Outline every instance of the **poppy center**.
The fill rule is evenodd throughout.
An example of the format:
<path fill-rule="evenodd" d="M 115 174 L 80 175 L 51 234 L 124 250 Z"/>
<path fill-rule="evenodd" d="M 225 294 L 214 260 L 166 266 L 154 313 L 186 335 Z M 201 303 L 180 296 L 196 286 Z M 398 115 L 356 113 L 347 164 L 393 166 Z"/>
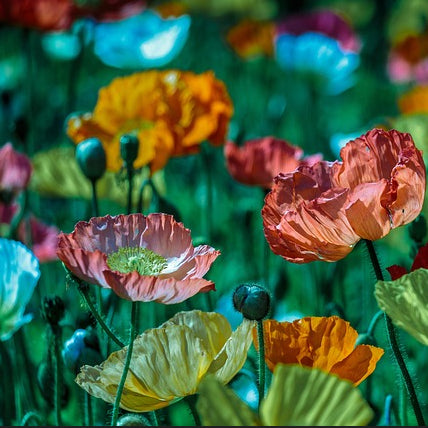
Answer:
<path fill-rule="evenodd" d="M 134 247 L 123 247 L 110 254 L 107 259 L 107 264 L 110 269 L 124 273 L 129 273 L 135 271 L 142 275 L 157 275 L 167 266 L 167 262 L 165 258 L 146 248 Z"/>

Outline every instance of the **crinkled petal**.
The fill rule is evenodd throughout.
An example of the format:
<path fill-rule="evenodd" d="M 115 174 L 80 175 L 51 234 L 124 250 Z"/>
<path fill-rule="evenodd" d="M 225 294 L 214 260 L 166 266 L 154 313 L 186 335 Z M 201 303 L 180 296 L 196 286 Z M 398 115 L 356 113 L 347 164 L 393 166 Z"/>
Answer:
<path fill-rule="evenodd" d="M 354 388 L 350 382 L 324 372 L 318 369 L 313 369 L 292 365 L 278 365 L 273 375 L 273 379 L 267 395 L 260 408 L 260 413 L 263 423 L 268 426 L 356 426 L 367 425 L 374 418 L 374 413 L 357 388 Z"/>

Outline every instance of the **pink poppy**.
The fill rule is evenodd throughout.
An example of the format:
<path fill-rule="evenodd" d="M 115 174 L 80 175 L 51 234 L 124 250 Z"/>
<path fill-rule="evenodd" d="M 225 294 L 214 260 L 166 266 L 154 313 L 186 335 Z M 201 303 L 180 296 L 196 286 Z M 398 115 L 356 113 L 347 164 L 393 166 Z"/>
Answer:
<path fill-rule="evenodd" d="M 243 146 L 239 146 L 230 141 L 225 144 L 224 152 L 228 171 L 235 180 L 244 184 L 260 186 L 270 190 L 274 177 L 281 172 L 290 172 L 302 165 L 310 166 L 322 159 L 322 154 L 317 154 L 303 158 L 303 149 L 292 145 L 286 141 L 269 136 L 268 137 L 260 138 L 247 141 Z"/>
<path fill-rule="evenodd" d="M 420 152 L 415 146 L 410 134 L 391 130 L 373 129 L 362 136 L 347 143 L 340 153 L 343 161 L 329 162 L 321 161 L 310 167 L 303 166 L 292 172 L 278 175 L 275 179 L 272 190 L 266 197 L 262 213 L 265 236 L 273 252 L 292 262 L 303 263 L 317 260 L 336 261 L 346 256 L 360 239 L 377 240 L 388 234 L 393 228 L 410 223 L 419 215 L 423 205 L 426 182 L 425 166 Z"/>
<path fill-rule="evenodd" d="M 89 222 L 82 221 L 77 223 L 73 232 L 69 234 L 60 233 L 58 240 L 57 253 L 59 258 L 72 273 L 82 280 L 111 289 L 122 298 L 133 301 L 154 301 L 167 304 L 179 303 L 200 292 L 206 292 L 216 289 L 213 282 L 202 278 L 220 253 L 208 245 L 193 247 L 190 232 L 183 224 L 175 221 L 172 215 L 154 213 L 147 216 L 136 214 L 99 217 L 91 218 Z"/>

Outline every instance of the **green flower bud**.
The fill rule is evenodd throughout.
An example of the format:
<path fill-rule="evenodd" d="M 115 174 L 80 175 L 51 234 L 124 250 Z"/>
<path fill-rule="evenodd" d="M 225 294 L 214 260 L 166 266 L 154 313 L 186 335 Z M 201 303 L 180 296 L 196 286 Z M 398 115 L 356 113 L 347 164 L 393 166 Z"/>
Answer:
<path fill-rule="evenodd" d="M 270 304 L 271 298 L 269 292 L 263 287 L 257 284 L 242 284 L 236 288 L 233 295 L 233 304 L 235 309 L 243 314 L 245 318 L 252 320 L 260 321 L 267 316 L 270 310 Z"/>
<path fill-rule="evenodd" d="M 106 155 L 101 142 L 98 138 L 90 138 L 78 144 L 76 148 L 76 160 L 85 176 L 91 180 L 96 180 L 102 177 L 106 170 Z"/>
<path fill-rule="evenodd" d="M 62 318 L 64 317 L 65 309 L 65 305 L 62 299 L 58 295 L 53 297 L 44 297 L 42 303 L 42 317 L 52 326 L 57 326 Z"/>
<path fill-rule="evenodd" d="M 127 165 L 132 165 L 136 159 L 138 155 L 139 146 L 139 142 L 138 138 L 134 135 L 128 134 L 124 134 L 120 139 L 120 150 L 121 156 Z"/>
<path fill-rule="evenodd" d="M 408 229 L 411 239 L 417 243 L 424 243 L 427 232 L 427 225 L 426 220 L 423 214 L 421 214 L 409 225 L 409 229 Z"/>

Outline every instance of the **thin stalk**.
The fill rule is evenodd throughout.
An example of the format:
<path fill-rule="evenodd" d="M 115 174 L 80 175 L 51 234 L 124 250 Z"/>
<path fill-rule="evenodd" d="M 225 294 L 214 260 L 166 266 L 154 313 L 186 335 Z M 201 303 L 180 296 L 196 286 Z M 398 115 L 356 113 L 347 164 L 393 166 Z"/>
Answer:
<path fill-rule="evenodd" d="M 92 206 L 93 216 L 98 217 L 99 215 L 99 208 L 97 192 L 96 186 L 97 180 L 93 179 L 91 179 L 92 199 Z"/>
<path fill-rule="evenodd" d="M 127 208 L 127 214 L 130 214 L 132 211 L 132 201 L 133 187 L 133 183 L 134 171 L 132 163 L 128 163 L 126 164 L 128 187 Z"/>
<path fill-rule="evenodd" d="M 2 394 L 2 399 L 1 403 L 3 408 L 3 413 L 2 415 L 4 425 L 11 425 L 15 415 L 12 414 L 16 411 L 17 404 L 16 403 L 17 400 L 15 388 L 11 388 L 10 386 L 15 384 L 14 379 L 15 373 L 9 353 L 8 349 L 6 347 L 5 342 L 0 341 L 0 355 L 1 367 L 3 370 L 1 378 L 2 385 L 4 389 L 2 391 L 8 391 L 7 401 L 6 398 L 6 394 Z"/>
<path fill-rule="evenodd" d="M 84 391 L 84 422 L 86 426 L 94 426 L 93 416 L 91 395 Z"/>
<path fill-rule="evenodd" d="M 136 322 L 138 318 L 137 309 L 138 309 L 137 302 L 133 301 L 131 308 L 130 334 L 129 343 L 127 351 L 126 356 L 124 367 L 121 379 L 118 387 L 114 404 L 112 418 L 111 422 L 111 426 L 116 426 L 117 424 L 120 403 L 122 395 L 130 365 L 133 349 L 134 340 L 136 336 L 137 329 L 136 328 Z"/>
<path fill-rule="evenodd" d="M 372 336 L 377 324 L 380 320 L 383 315 L 383 311 L 380 310 L 374 315 L 371 321 L 367 330 L 367 336 L 373 337 Z"/>
<path fill-rule="evenodd" d="M 202 426 L 202 423 L 200 419 L 199 415 L 197 411 L 195 402 L 196 400 L 196 396 L 194 395 L 190 395 L 185 398 L 185 402 L 186 401 L 188 405 L 195 423 L 195 426 Z"/>
<path fill-rule="evenodd" d="M 263 324 L 263 320 L 257 321 L 258 350 L 258 381 L 259 403 L 259 407 L 264 397 L 265 387 L 265 372 L 266 374 L 265 365 L 265 352 L 264 337 Z"/>
<path fill-rule="evenodd" d="M 43 426 L 44 424 L 39 414 L 33 411 L 30 411 L 25 414 L 20 423 L 19 426 L 27 426 L 33 418 L 36 425 L 37 426 Z"/>
<path fill-rule="evenodd" d="M 61 329 L 58 325 L 56 328 L 52 329 L 54 338 L 54 400 L 54 404 L 55 422 L 57 426 L 62 426 L 61 407 L 62 380 L 63 369 L 62 365 L 61 346 Z"/>
<path fill-rule="evenodd" d="M 159 426 L 159 421 L 155 410 L 154 410 L 150 412 L 151 417 L 153 426 Z"/>
<path fill-rule="evenodd" d="M 418 425 L 425 426 L 425 422 L 412 380 L 407 368 L 403 357 L 401 353 L 397 338 L 396 331 L 391 319 L 385 312 L 384 317 L 386 325 L 389 343 L 402 374 L 413 409 Z M 365 240 L 370 257 L 376 276 L 377 280 L 382 281 L 384 280 L 382 272 L 378 258 L 372 241 L 368 240 Z"/>

